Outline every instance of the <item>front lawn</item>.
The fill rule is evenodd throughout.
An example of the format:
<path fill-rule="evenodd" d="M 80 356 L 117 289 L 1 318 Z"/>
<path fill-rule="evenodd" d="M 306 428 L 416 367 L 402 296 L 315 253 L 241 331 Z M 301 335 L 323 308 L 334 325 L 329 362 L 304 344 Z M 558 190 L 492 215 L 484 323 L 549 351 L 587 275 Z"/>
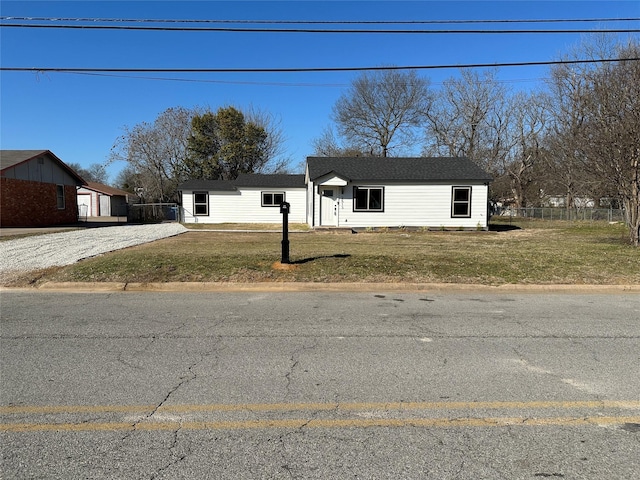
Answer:
<path fill-rule="evenodd" d="M 600 222 L 527 221 L 506 218 L 494 221 L 491 232 L 420 232 L 397 230 L 374 232 L 329 231 L 292 233 L 290 237 L 290 258 L 292 265 L 287 268 L 280 267 L 281 237 L 280 232 L 213 232 L 193 231 L 174 237 L 92 258 L 67 267 L 32 274 L 30 279 L 22 278 L 23 283 L 38 277 L 41 281 L 146 282 L 434 282 L 495 285 L 504 284 L 640 284 L 640 250 L 629 245 L 625 225 Z"/>

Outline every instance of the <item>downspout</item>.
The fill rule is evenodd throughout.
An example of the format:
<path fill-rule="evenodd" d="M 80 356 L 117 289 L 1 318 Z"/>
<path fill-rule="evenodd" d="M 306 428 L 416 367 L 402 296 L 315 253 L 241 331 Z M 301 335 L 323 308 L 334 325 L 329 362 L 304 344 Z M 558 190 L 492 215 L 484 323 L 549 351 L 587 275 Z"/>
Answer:
<path fill-rule="evenodd" d="M 316 201 L 315 189 L 315 185 L 312 181 L 311 184 L 311 189 L 310 189 L 312 197 L 312 202 L 311 223 L 311 227 L 315 229 L 315 222 L 316 204 L 315 199 Z"/>

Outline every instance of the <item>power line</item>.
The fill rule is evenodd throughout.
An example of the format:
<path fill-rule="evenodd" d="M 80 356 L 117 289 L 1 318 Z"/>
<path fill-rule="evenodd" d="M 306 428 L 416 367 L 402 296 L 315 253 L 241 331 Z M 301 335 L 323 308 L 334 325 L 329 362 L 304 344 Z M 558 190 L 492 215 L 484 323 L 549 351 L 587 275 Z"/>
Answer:
<path fill-rule="evenodd" d="M 272 86 L 279 87 L 319 87 L 342 88 L 349 86 L 349 83 L 325 83 L 303 82 L 278 82 L 256 81 L 220 80 L 186 78 L 130 75 L 114 73 L 86 72 L 55 72 L 60 73 L 101 77 L 130 79 L 137 80 L 165 81 L 187 83 L 206 83 L 232 85 Z M 493 80 L 498 83 L 524 83 L 545 80 L 546 76 L 545 77 L 529 78 L 513 79 Z M 445 82 L 435 82 L 429 84 L 432 86 L 442 86 Z"/>
<path fill-rule="evenodd" d="M 224 24 L 250 24 L 273 25 L 289 25 L 293 24 L 308 25 L 401 25 L 424 24 L 507 24 L 512 23 L 516 24 L 523 23 L 585 23 L 594 22 L 598 23 L 640 21 L 640 17 L 634 18 L 592 18 L 570 19 L 498 19 L 476 20 L 401 20 L 397 21 L 361 20 L 356 21 L 340 20 L 238 20 L 212 19 L 128 19 L 106 18 L 81 18 L 59 17 L 32 17 L 0 16 L 0 20 L 7 21 L 51 21 L 56 22 L 65 21 L 69 22 L 132 23 L 169 23 Z"/>
<path fill-rule="evenodd" d="M 590 33 L 640 33 L 640 29 L 629 28 L 609 29 L 589 29 L 585 28 L 575 29 L 533 29 L 511 30 L 504 29 L 498 30 L 482 29 L 448 30 L 384 29 L 323 29 L 301 28 L 248 28 L 226 27 L 171 27 L 149 26 L 89 25 L 68 25 L 28 24 L 10 24 L 2 23 L 0 28 L 20 28 L 53 29 L 134 31 L 151 31 L 210 32 L 239 33 L 301 33 L 324 34 L 567 34 Z"/>
<path fill-rule="evenodd" d="M 635 58 L 620 58 L 546 61 L 529 62 L 460 64 L 438 65 L 392 66 L 358 67 L 322 67 L 300 68 L 83 68 L 61 67 L 0 67 L 0 71 L 26 72 L 41 73 L 49 72 L 82 73 L 309 73 L 332 72 L 374 71 L 395 70 L 422 70 L 445 69 L 479 68 L 516 67 L 603 63 L 627 61 L 639 61 L 640 57 Z"/>

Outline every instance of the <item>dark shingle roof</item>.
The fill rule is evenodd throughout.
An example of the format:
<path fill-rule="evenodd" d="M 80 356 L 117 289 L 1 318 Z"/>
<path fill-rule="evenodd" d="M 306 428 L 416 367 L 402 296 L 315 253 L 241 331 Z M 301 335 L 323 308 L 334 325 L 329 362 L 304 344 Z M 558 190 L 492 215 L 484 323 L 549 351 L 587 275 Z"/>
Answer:
<path fill-rule="evenodd" d="M 228 181 L 222 180 L 197 180 L 188 180 L 183 183 L 179 185 L 178 190 L 190 190 L 194 191 L 198 190 L 207 191 L 236 191 L 232 183 Z"/>
<path fill-rule="evenodd" d="M 285 188 L 305 188 L 305 175 L 279 174 L 241 174 L 233 183 L 235 186 L 248 187 Z"/>
<path fill-rule="evenodd" d="M 233 191 L 240 187 L 273 188 L 305 188 L 305 175 L 275 174 L 240 174 L 237 179 L 232 181 L 218 180 L 189 180 L 179 185 L 178 190 L 185 190 L 222 191 Z"/>
<path fill-rule="evenodd" d="M 492 177 L 481 168 L 467 158 L 457 157 L 417 158 L 371 157 L 308 157 L 307 162 L 311 181 L 332 173 L 352 181 L 460 181 L 464 180 L 491 181 Z"/>

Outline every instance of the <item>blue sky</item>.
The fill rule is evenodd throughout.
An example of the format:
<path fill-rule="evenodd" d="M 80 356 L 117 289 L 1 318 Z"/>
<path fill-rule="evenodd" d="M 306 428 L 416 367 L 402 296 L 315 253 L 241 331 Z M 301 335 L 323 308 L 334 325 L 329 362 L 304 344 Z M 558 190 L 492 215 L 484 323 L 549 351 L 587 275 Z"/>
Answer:
<path fill-rule="evenodd" d="M 230 104 L 243 109 L 252 106 L 278 117 L 286 140 L 284 151 L 294 167 L 313 153 L 312 143 L 331 122 L 331 107 L 359 73 L 355 72 L 291 73 L 196 73 L 91 75 L 63 73 L 0 72 L 0 148 L 5 149 L 49 149 L 65 162 L 83 165 L 106 162 L 112 146 L 125 127 L 152 121 L 167 107 L 209 106 L 213 109 Z M 133 31 L 0 28 L 1 67 L 148 68 L 276 68 L 397 66 L 553 61 L 581 40 L 581 34 L 455 35 L 414 35 Z M 640 0 L 619 1 L 295 1 L 22 1 L 0 1 L 0 16 L 141 19 L 184 19 L 345 21 L 556 19 L 640 17 Z M 539 89 L 549 67 L 506 67 L 499 70 L 498 78 L 514 89 Z M 467 25 L 462 28 L 640 28 L 640 22 L 607 24 Z M 421 70 L 436 90 L 444 79 L 459 75 L 456 69 Z M 405 27 L 378 25 L 369 28 L 455 28 L 447 25 L 410 25 Z M 123 165 L 115 163 L 108 168 L 112 181 Z M 358 28 L 354 26 L 309 26 L 321 28 Z M 134 77 L 160 77 L 176 81 Z"/>

